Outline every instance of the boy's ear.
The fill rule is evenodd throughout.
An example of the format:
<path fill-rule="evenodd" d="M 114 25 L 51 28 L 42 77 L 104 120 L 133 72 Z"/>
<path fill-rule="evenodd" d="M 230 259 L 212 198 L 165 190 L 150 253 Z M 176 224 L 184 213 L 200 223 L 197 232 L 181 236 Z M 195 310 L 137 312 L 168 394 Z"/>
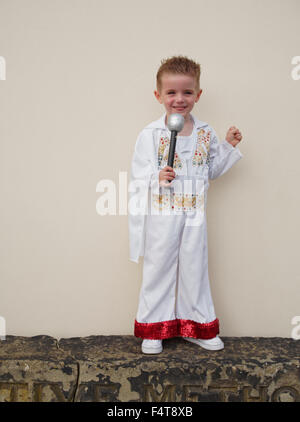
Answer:
<path fill-rule="evenodd" d="M 162 101 L 160 95 L 158 91 L 154 90 L 154 94 L 157 100 L 161 103 L 162 103 Z"/>
<path fill-rule="evenodd" d="M 200 89 L 196 97 L 195 101 L 196 103 L 199 99 L 201 95 L 203 90 L 201 89 Z"/>

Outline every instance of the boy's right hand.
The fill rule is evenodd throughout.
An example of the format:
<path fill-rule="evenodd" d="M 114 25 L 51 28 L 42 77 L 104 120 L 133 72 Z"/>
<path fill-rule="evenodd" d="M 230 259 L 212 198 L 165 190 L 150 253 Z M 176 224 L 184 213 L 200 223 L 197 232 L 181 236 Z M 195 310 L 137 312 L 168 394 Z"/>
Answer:
<path fill-rule="evenodd" d="M 165 166 L 159 173 L 159 184 L 162 186 L 169 186 L 168 180 L 171 182 L 176 176 L 176 175 L 172 167 L 168 166 Z"/>

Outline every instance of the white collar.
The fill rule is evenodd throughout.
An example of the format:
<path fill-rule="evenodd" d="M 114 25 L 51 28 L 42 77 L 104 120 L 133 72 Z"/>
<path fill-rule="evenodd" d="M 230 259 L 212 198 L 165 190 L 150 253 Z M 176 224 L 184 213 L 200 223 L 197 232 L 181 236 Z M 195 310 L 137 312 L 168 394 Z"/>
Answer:
<path fill-rule="evenodd" d="M 166 113 L 167 115 L 166 111 L 158 120 L 152 122 L 145 127 L 145 129 L 162 129 L 169 130 L 165 123 Z M 195 124 L 195 129 L 198 129 L 204 126 L 207 126 L 207 123 L 201 121 L 193 115 L 191 114 L 190 114 Z"/>

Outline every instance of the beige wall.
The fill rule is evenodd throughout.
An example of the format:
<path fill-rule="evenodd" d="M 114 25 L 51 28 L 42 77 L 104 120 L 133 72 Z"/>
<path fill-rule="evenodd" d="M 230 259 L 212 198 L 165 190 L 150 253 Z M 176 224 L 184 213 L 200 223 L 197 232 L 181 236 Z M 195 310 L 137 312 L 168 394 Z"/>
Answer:
<path fill-rule="evenodd" d="M 154 97 L 155 77 L 161 59 L 176 54 L 185 54 L 202 64 L 201 86 L 204 92 L 193 113 L 214 127 L 221 141 L 230 125 L 237 125 L 245 136 L 239 148 L 244 156 L 226 175 L 210 183 L 208 208 L 209 262 L 211 285 L 216 310 L 223 336 L 291 336 L 293 316 L 300 315 L 299 242 L 299 184 L 300 168 L 299 115 L 300 81 L 292 78 L 292 57 L 300 56 L 299 33 L 300 2 L 296 0 L 187 0 L 118 1 L 106 0 L 0 0 L 0 54 L 6 61 L 6 80 L 0 81 L 1 197 L 1 278 L 0 315 L 6 319 L 7 334 L 28 336 L 44 334 L 60 337 L 119 334 L 132 334 L 142 276 L 142 259 L 138 265 L 129 261 L 127 215 L 101 216 L 96 212 L 96 202 L 100 195 L 95 186 L 101 179 L 111 179 L 119 186 L 119 172 L 128 172 L 137 135 L 145 125 L 161 116 L 164 110 Z"/>

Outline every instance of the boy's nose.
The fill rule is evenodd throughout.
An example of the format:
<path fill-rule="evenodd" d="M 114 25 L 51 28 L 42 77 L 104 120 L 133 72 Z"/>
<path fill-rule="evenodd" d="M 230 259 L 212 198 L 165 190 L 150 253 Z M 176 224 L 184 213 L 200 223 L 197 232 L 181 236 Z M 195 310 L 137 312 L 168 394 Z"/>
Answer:
<path fill-rule="evenodd" d="M 179 103 L 183 103 L 184 101 L 183 96 L 179 95 L 176 97 L 176 102 Z"/>

